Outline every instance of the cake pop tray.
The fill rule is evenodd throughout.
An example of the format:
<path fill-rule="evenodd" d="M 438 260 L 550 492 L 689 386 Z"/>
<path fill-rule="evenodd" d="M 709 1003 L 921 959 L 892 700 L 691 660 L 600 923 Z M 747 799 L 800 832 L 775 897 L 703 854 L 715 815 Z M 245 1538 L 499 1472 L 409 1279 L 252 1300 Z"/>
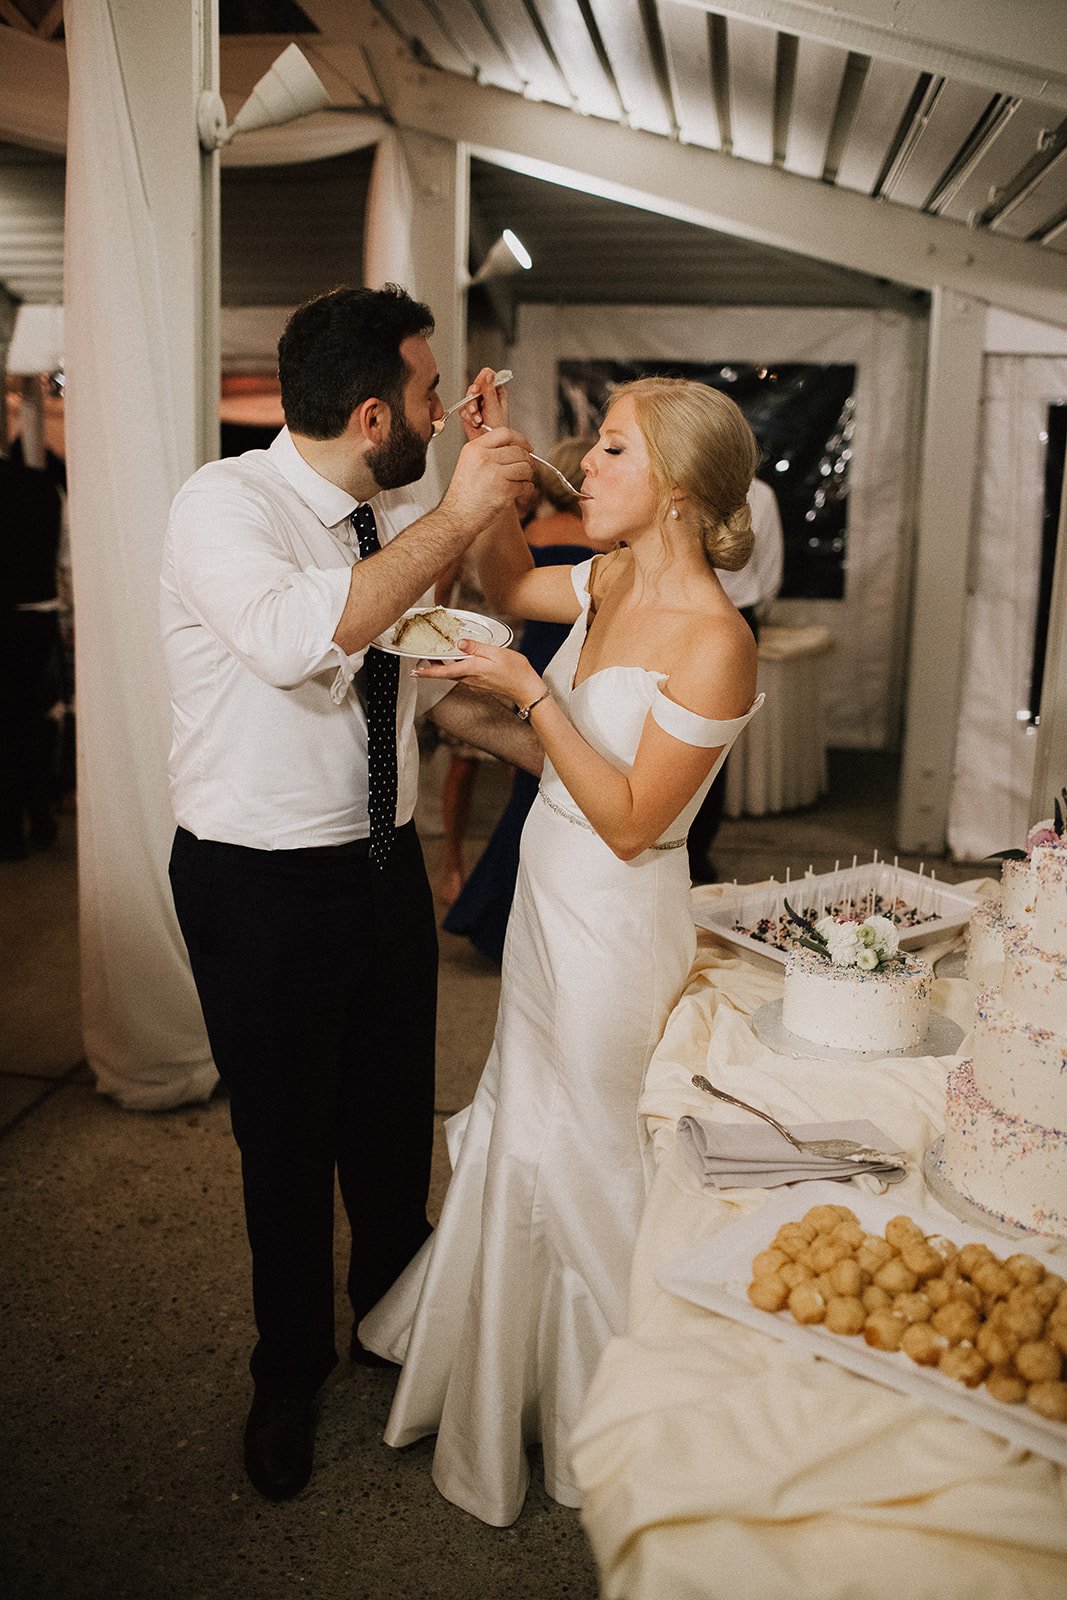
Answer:
<path fill-rule="evenodd" d="M 898 928 L 901 947 L 913 950 L 964 928 L 979 900 L 935 879 L 879 861 L 796 879 L 788 884 L 770 881 L 747 885 L 703 886 L 692 891 L 693 921 L 739 948 L 783 964 L 800 933 L 786 913 L 783 900 L 813 921 L 825 914 L 863 919 L 870 912 L 891 916 Z"/>

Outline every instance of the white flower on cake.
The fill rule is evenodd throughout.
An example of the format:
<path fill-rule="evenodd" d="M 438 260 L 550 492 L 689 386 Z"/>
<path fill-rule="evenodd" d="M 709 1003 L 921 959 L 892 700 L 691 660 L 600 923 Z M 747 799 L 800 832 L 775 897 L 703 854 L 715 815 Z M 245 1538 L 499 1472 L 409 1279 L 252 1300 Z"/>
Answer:
<path fill-rule="evenodd" d="M 798 919 L 806 929 L 807 936 L 800 941 L 804 946 L 825 957 L 838 967 L 854 967 L 863 972 L 874 972 L 899 958 L 899 937 L 895 926 L 887 917 L 872 915 L 861 922 L 823 917 L 813 924 L 805 919 Z M 787 904 L 790 915 L 797 916 Z"/>

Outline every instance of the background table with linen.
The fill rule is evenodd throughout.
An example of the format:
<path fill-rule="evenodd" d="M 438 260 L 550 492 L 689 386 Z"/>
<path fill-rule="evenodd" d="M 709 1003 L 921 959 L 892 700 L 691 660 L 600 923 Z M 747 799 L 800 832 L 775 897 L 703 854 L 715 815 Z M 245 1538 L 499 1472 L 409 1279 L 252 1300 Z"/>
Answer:
<path fill-rule="evenodd" d="M 911 1158 L 905 1179 L 890 1190 L 894 1212 L 933 1211 L 953 1223 L 926 1188 L 919 1162 L 942 1128 L 948 1058 L 912 1057 L 854 1064 L 780 1057 L 760 1044 L 747 1020 L 761 1004 L 782 997 L 783 969 L 702 932 L 696 964 L 648 1070 L 641 1108 L 654 1138 L 655 1171 L 637 1243 L 626 1332 L 606 1350 L 573 1441 L 574 1466 L 584 1497 L 583 1516 L 608 1600 L 922 1600 L 1052 1600 L 1067 1593 L 1067 1470 L 964 1421 L 665 1292 L 656 1282 L 657 1268 L 785 1190 L 703 1189 L 676 1147 L 675 1122 L 686 1112 L 711 1121 L 741 1121 L 747 1114 L 709 1099 L 690 1083 L 695 1072 L 790 1123 L 866 1117 L 896 1139 Z M 976 995 L 962 978 L 935 978 L 932 1005 L 965 1028 L 960 1053 L 966 1053 Z M 923 952 L 934 960 L 953 946 L 948 938 Z M 862 1176 L 852 1182 L 879 1193 L 881 1180 Z M 803 1185 L 795 1187 L 798 1216 L 805 1208 Z M 1004 1255 L 1024 1246 L 1005 1238 Z"/>
<path fill-rule="evenodd" d="M 834 644 L 830 630 L 822 625 L 795 627 L 767 625 L 760 632 L 757 687 L 767 695 L 764 707 L 732 752 L 726 770 L 725 814 L 730 817 L 778 813 L 813 804 L 828 788 L 824 705 L 826 665 Z"/>

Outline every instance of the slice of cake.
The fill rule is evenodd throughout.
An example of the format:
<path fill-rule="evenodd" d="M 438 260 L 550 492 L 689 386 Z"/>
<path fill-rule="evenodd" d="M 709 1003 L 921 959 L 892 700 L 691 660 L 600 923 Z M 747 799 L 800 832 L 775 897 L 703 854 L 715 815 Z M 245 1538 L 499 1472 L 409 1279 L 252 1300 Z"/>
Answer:
<path fill-rule="evenodd" d="M 404 617 L 395 627 L 392 639 L 393 646 L 415 655 L 439 655 L 444 652 L 457 650 L 460 639 L 464 637 L 464 625 L 462 620 L 451 615 L 445 608 L 438 607 Z"/>

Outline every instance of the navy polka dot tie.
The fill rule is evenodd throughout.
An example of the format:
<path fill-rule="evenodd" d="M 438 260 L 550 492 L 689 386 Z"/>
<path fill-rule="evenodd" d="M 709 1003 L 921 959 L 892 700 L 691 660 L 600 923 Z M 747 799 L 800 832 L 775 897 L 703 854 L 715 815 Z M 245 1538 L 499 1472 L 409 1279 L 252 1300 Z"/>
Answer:
<path fill-rule="evenodd" d="M 400 665 L 399 658 L 370 647 L 364 658 L 365 705 L 368 739 L 368 811 L 370 830 L 370 860 L 381 868 L 391 851 L 396 820 L 397 790 L 397 748 L 396 715 Z M 356 535 L 361 560 L 378 551 L 380 546 L 373 510 L 369 504 L 362 504 L 352 513 L 351 522 Z"/>

